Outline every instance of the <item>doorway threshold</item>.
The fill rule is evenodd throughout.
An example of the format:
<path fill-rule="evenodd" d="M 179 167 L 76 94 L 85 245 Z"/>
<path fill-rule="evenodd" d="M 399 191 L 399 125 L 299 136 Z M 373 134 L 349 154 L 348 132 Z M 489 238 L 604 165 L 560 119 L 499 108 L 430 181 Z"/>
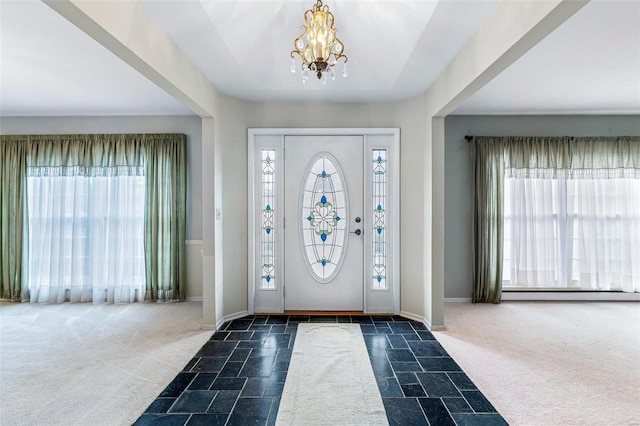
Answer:
<path fill-rule="evenodd" d="M 298 310 L 285 310 L 284 315 L 294 315 L 299 316 L 299 315 L 322 316 L 344 316 L 346 315 L 353 316 L 372 315 L 370 314 L 366 314 L 362 311 L 320 311 Z M 377 316 L 393 316 L 393 314 L 374 314 Z"/>

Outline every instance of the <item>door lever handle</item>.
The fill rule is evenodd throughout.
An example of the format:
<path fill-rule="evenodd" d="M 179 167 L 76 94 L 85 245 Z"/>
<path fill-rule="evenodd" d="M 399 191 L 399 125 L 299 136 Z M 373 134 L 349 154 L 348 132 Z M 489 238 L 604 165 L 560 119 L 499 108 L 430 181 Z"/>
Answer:
<path fill-rule="evenodd" d="M 359 229 L 357 229 L 354 231 L 349 232 L 359 236 L 360 234 L 361 236 L 362 231 Z"/>

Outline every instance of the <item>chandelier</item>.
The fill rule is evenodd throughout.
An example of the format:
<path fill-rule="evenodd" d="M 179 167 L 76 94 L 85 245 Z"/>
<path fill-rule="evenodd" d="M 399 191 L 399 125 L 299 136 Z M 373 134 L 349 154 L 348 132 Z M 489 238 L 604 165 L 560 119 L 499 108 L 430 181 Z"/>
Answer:
<path fill-rule="evenodd" d="M 328 5 L 323 5 L 322 0 L 317 0 L 315 5 L 304 13 L 305 24 L 301 28 L 305 31 L 294 40 L 294 49 L 291 53 L 291 72 L 296 73 L 296 66 L 294 54 L 298 54 L 302 60 L 302 80 L 305 84 L 311 72 L 326 84 L 328 77 L 335 81 L 335 72 L 334 68 L 340 58 L 344 58 L 343 77 L 347 77 L 347 56 L 343 54 L 344 46 L 336 35 L 337 30 L 333 27 L 334 23 L 334 16 L 330 11 Z"/>

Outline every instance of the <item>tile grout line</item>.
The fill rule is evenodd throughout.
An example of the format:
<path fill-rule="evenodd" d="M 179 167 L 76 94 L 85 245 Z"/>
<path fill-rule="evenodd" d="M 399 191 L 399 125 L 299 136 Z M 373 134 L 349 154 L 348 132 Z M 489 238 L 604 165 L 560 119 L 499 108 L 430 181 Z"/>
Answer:
<path fill-rule="evenodd" d="M 403 318 L 399 319 L 394 316 L 358 316 L 356 320 L 351 316 L 336 316 L 331 316 L 331 322 L 347 322 L 359 324 L 365 338 L 368 355 L 373 368 L 375 353 L 371 349 L 371 336 L 384 336 L 385 346 L 379 349 L 384 351 L 385 366 L 374 369 L 375 379 L 382 379 L 378 384 L 379 390 L 384 393 L 382 381 L 386 382 L 387 390 L 390 386 L 394 388 L 390 393 L 397 392 L 398 396 L 383 397 L 383 400 L 412 400 L 418 407 L 424 424 L 429 424 L 429 418 L 420 398 L 438 401 L 439 407 L 435 415 L 446 413 L 449 420 L 454 425 L 459 423 L 453 415 L 466 416 L 470 415 L 496 420 L 497 424 L 506 424 L 503 419 L 482 393 L 466 374 L 448 354 L 431 333 L 418 323 Z M 235 389 L 239 392 L 228 413 L 208 413 L 223 389 L 215 389 L 216 393 L 202 414 L 213 414 L 226 416 L 225 425 L 230 426 L 243 417 L 235 412 L 240 400 L 263 400 L 263 415 L 265 404 L 269 404 L 266 417 L 258 416 L 265 424 L 273 425 L 277 416 L 277 410 L 286 378 L 287 370 L 284 370 L 284 377 L 280 378 L 282 370 L 281 362 L 289 363 L 299 323 L 325 322 L 319 317 L 314 321 L 314 316 L 282 315 L 280 316 L 249 316 L 231 321 L 224 325 L 219 332 L 215 333 L 198 352 L 199 354 L 210 344 L 212 356 L 208 357 L 206 352 L 194 362 L 195 356 L 187 364 L 190 368 L 182 371 L 188 373 L 194 373 L 190 381 L 179 390 L 174 391 L 177 395 L 170 406 L 162 413 L 147 413 L 148 407 L 135 424 L 145 424 L 145 418 L 151 420 L 157 416 L 174 414 L 178 415 L 189 414 L 185 424 L 195 419 L 194 415 L 199 413 L 168 413 L 176 404 L 198 377 L 202 374 L 210 374 L 214 377 L 207 389 L 210 390 L 218 379 L 233 378 L 244 379 L 241 389 Z M 446 377 L 447 382 L 457 391 L 458 395 L 450 398 L 460 398 L 472 412 L 452 413 L 453 407 L 446 404 L 444 400 L 445 396 L 431 397 L 428 392 L 422 379 L 415 374 L 435 374 Z M 278 339 L 275 344 L 271 364 L 264 369 L 260 369 L 255 376 L 248 373 L 244 376 L 240 376 L 247 366 L 250 360 L 271 357 L 271 351 L 257 353 L 256 343 L 247 343 L 241 347 L 241 342 L 253 342 L 264 341 L 269 335 L 278 336 L 288 336 L 286 347 L 281 346 L 284 340 Z M 201 359 L 206 358 L 216 359 L 216 343 L 232 342 L 236 343 L 224 357 L 224 361 L 220 367 L 215 367 L 214 361 L 210 361 L 212 367 L 218 369 L 209 371 L 205 369 L 192 370 L 202 363 L 202 368 L 208 368 Z M 405 390 L 402 386 L 398 373 L 412 374 L 416 383 L 421 389 L 425 396 L 406 396 Z M 230 362 L 236 351 L 249 349 L 237 373 L 233 376 L 221 377 L 220 374 L 233 374 L 234 370 L 226 373 L 222 372 L 228 368 Z M 486 412 L 478 412 L 463 393 L 462 387 L 475 392 L 489 405 Z M 418 343 L 433 343 L 424 348 L 439 348 L 436 356 L 429 356 L 418 357 L 414 351 L 415 347 L 422 347 Z M 259 395 L 253 396 L 247 394 L 243 396 L 251 378 L 265 384 L 258 387 Z M 443 370 L 427 370 L 420 360 L 425 359 L 442 360 L 449 359 L 452 363 L 444 365 L 431 362 L 429 368 L 443 368 Z M 389 335 L 401 336 L 404 347 L 398 348 L 390 341 Z M 396 368 L 414 368 L 407 363 L 415 363 L 421 370 L 396 371 Z M 389 369 L 393 375 L 386 377 L 384 373 L 376 373 L 380 368 Z M 412 359 L 400 354 L 405 352 L 388 352 L 390 350 L 408 351 Z M 278 361 L 283 358 L 283 349 L 288 352 L 286 361 Z M 388 407 L 385 404 L 388 420 L 392 420 Z M 455 383 L 453 377 L 460 377 L 461 385 Z M 240 340 L 230 339 L 234 332 Z M 390 354 L 394 353 L 397 359 L 393 362 Z M 409 325 L 410 333 L 401 324 Z M 469 381 L 473 388 L 464 383 L 465 379 Z M 437 352 L 425 352 L 425 354 L 433 355 Z M 161 399 L 159 395 L 152 404 Z M 462 376 L 451 375 L 459 372 Z M 389 378 L 396 386 L 390 385 Z M 253 340 L 259 332 L 259 338 Z M 408 336 L 413 339 L 407 341 Z M 177 383 L 178 389 L 182 386 Z M 259 360 L 252 362 L 258 364 Z M 290 320 L 295 316 L 295 321 Z M 167 387 L 172 386 L 173 381 Z"/>

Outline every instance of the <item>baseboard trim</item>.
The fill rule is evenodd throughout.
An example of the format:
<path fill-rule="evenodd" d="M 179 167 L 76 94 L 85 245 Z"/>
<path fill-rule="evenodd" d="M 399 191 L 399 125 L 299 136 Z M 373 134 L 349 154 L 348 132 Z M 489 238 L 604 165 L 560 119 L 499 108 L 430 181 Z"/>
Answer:
<path fill-rule="evenodd" d="M 201 327 L 202 330 L 213 330 L 218 331 L 222 325 L 229 321 L 236 319 L 241 318 L 248 315 L 248 311 L 243 311 L 225 316 L 224 315 L 221 319 L 217 319 L 215 324 L 202 324 Z"/>
<path fill-rule="evenodd" d="M 472 298 L 446 298 L 444 299 L 445 303 L 471 303 Z"/>
<path fill-rule="evenodd" d="M 409 319 L 425 324 L 427 326 L 429 326 L 428 322 L 426 321 L 424 317 L 411 313 L 404 311 L 400 311 L 400 316 Z"/>
<path fill-rule="evenodd" d="M 190 302 L 201 302 L 203 301 L 203 297 L 201 296 L 195 296 L 193 297 L 187 297 L 185 300 L 185 301 Z"/>
<path fill-rule="evenodd" d="M 258 315 L 280 315 L 286 312 L 282 310 L 281 307 L 263 307 L 258 309 L 254 309 L 253 314 Z"/>
<path fill-rule="evenodd" d="M 363 315 L 373 315 L 390 316 L 394 315 L 393 313 L 393 309 L 383 308 L 373 308 L 362 312 Z"/>
<path fill-rule="evenodd" d="M 246 311 L 241 311 L 236 313 L 224 316 L 221 321 L 217 324 L 216 330 L 219 330 L 220 327 L 227 322 L 244 317 L 245 316 L 249 315 L 248 311 L 244 310 Z"/>
<path fill-rule="evenodd" d="M 426 326 L 428 330 L 433 331 L 444 331 L 446 327 L 442 326 L 432 326 L 432 324 L 425 318 L 421 316 L 411 313 L 405 311 L 401 311 L 400 316 L 419 322 Z"/>
<path fill-rule="evenodd" d="M 513 291 L 509 292 L 503 291 L 501 301 L 588 301 L 619 302 L 636 302 L 640 301 L 640 293 L 599 292 L 549 292 L 537 291 L 531 292 Z"/>

